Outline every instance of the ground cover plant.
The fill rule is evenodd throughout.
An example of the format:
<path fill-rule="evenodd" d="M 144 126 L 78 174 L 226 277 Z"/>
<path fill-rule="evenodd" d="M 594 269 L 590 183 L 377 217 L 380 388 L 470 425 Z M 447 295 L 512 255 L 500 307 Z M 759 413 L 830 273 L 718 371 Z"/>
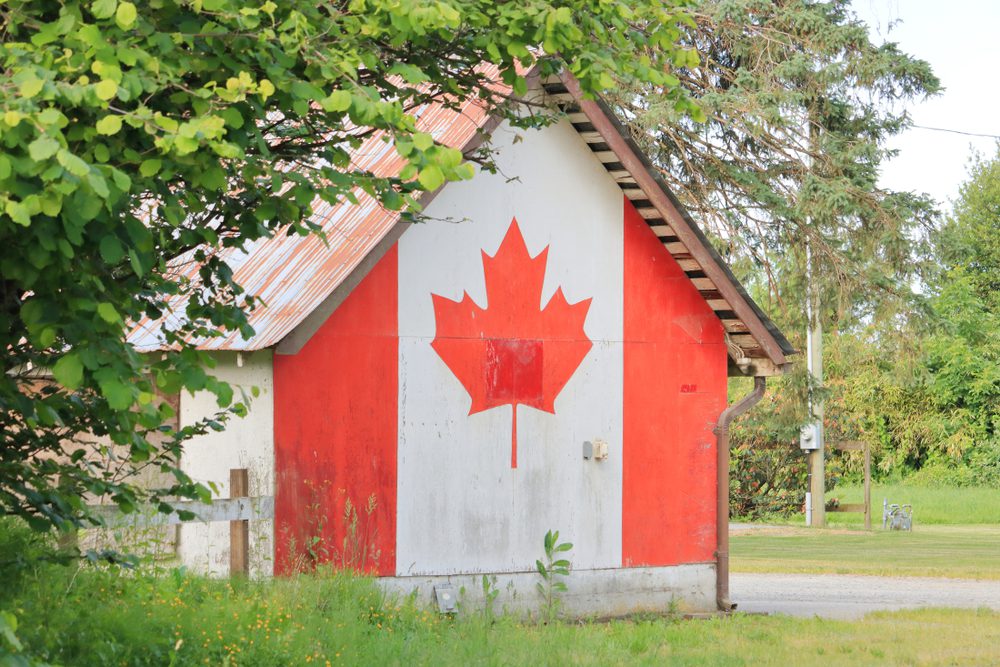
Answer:
<path fill-rule="evenodd" d="M 872 532 L 863 531 L 863 514 L 827 512 L 827 529 L 805 528 L 803 515 L 799 513 L 784 517 L 772 515 L 766 518 L 770 525 L 735 534 L 732 538 L 732 567 L 734 571 L 751 572 L 827 573 L 897 576 L 933 576 L 1000 579 L 1000 496 L 996 489 L 984 487 L 926 486 L 904 480 L 872 486 Z M 881 531 L 882 501 L 885 497 L 891 503 L 908 503 L 913 506 L 914 528 L 913 532 Z M 835 498 L 841 503 L 862 503 L 864 490 L 857 484 L 843 484 L 827 494 L 827 501 Z"/>
<path fill-rule="evenodd" d="M 331 572 L 263 582 L 208 580 L 178 571 L 156 575 L 101 571 L 89 566 L 78 573 L 70 569 L 33 578 L 14 597 L 6 596 L 5 605 L 13 604 L 20 622 L 18 633 L 26 651 L 37 659 L 65 665 L 424 665 L 611 664 L 744 665 L 989 664 L 1000 639 L 1000 614 L 986 610 L 924 610 L 871 615 L 861 622 L 848 622 L 741 615 L 705 620 L 653 617 L 610 622 L 533 624 L 506 617 L 491 619 L 478 612 L 457 620 L 381 594 L 371 580 Z M 935 642 L 913 642 L 913 636 L 931 631 Z"/>
<path fill-rule="evenodd" d="M 705 620 L 685 620 L 675 614 L 599 622 L 525 620 L 494 614 L 492 609 L 465 606 L 458 617 L 444 616 L 407 598 L 386 597 L 370 579 L 328 569 L 300 576 L 257 581 L 211 579 L 193 575 L 182 568 L 155 568 L 149 563 L 132 570 L 82 564 L 65 565 L 52 562 L 53 547 L 38 536 L 7 521 L 0 523 L 0 665 L 13 649 L 6 631 L 16 618 L 16 641 L 35 664 L 86 665 L 262 665 L 556 665 L 571 664 L 782 665 L 991 664 L 1000 635 L 1000 613 L 987 610 L 927 610 L 874 614 L 856 622 L 741 615 Z M 933 632 L 934 642 L 913 642 L 912 637 Z"/>
<path fill-rule="evenodd" d="M 732 570 L 736 572 L 765 572 L 973 578 L 1000 580 L 1000 525 L 960 526 L 918 525 L 913 532 L 833 528 L 819 529 L 786 526 L 762 528 L 735 535 L 731 538 Z"/>
<path fill-rule="evenodd" d="M 873 510 L 873 526 L 880 525 L 883 499 L 887 499 L 891 503 L 908 503 L 913 506 L 915 522 L 919 529 L 928 525 L 1000 524 L 1000 493 L 997 488 L 981 486 L 958 487 L 950 486 L 930 486 L 916 485 L 908 481 L 873 484 L 871 495 Z M 863 488 L 856 484 L 842 484 L 827 494 L 828 501 L 835 497 L 840 503 L 863 503 Z M 850 513 L 827 513 L 827 522 L 835 526 L 862 526 L 864 515 Z"/>

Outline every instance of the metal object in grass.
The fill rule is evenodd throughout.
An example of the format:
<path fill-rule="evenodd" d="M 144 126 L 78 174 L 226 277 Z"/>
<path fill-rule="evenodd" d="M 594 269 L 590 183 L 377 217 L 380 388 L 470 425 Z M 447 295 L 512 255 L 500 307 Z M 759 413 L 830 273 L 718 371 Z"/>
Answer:
<path fill-rule="evenodd" d="M 883 499 L 883 512 L 882 525 L 883 529 L 896 530 L 904 530 L 911 531 L 913 523 L 913 512 L 911 504 L 890 504 L 887 499 Z"/>

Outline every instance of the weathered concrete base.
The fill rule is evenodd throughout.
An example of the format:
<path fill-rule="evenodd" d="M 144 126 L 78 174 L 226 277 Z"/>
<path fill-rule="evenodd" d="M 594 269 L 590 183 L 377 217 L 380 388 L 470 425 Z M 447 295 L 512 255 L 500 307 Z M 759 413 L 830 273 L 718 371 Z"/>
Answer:
<path fill-rule="evenodd" d="M 667 612 L 698 613 L 715 612 L 715 563 L 706 563 L 663 567 L 575 570 L 565 580 L 568 590 L 558 594 L 563 615 L 571 617 L 617 617 L 640 612 L 663 613 Z M 462 575 L 393 577 L 379 578 L 378 583 L 388 592 L 403 596 L 416 595 L 417 603 L 435 607 L 434 587 L 450 585 L 459 597 L 459 613 L 470 613 L 484 608 L 483 574 L 460 574 Z M 537 572 L 518 572 L 488 575 L 492 585 L 499 593 L 494 603 L 494 612 L 526 615 L 539 612 L 542 608 L 542 598 L 535 585 L 543 580 Z"/>

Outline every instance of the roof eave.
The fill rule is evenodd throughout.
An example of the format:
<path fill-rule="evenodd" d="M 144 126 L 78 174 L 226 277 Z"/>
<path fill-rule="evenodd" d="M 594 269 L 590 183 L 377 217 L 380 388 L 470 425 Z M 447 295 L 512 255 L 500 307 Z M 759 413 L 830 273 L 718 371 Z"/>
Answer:
<path fill-rule="evenodd" d="M 794 348 L 746 292 L 697 225 L 655 171 L 655 167 L 629 136 L 607 105 L 599 99 L 586 99 L 578 81 L 565 71 L 559 78 L 575 103 L 651 203 L 669 223 L 675 234 L 746 327 L 765 355 L 767 359 L 733 360 L 737 369 L 745 369 L 752 374 L 773 375 L 782 373 L 789 364 L 788 356 L 795 353 Z M 741 376 L 747 372 L 736 372 Z"/>

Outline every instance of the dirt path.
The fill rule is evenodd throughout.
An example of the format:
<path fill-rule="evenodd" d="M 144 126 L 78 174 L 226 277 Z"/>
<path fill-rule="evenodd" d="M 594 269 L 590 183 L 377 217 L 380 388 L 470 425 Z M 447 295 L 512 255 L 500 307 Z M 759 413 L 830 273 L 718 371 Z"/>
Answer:
<path fill-rule="evenodd" d="M 889 577 L 825 574 L 761 574 L 735 573 L 731 576 L 731 599 L 739 605 L 736 611 L 778 613 L 809 617 L 816 616 L 841 619 L 856 619 L 874 611 L 922 607 L 959 607 L 968 608 L 989 607 L 1000 610 L 1000 581 L 912 577 Z"/>

